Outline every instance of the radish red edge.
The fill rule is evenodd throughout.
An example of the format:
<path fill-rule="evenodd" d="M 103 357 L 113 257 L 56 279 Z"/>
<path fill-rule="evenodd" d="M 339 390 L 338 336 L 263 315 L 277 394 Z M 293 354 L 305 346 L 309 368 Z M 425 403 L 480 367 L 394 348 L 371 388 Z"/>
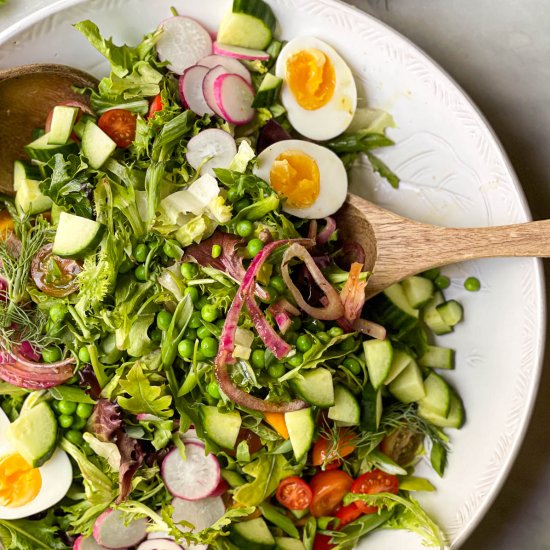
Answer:
<path fill-rule="evenodd" d="M 260 50 L 256 50 L 233 46 L 214 42 L 213 47 L 214 53 L 227 57 L 238 59 L 253 61 L 255 60 L 266 61 L 270 60 L 270 56 L 267 52 Z"/>
<path fill-rule="evenodd" d="M 214 83 L 214 100 L 220 111 L 222 116 L 229 122 L 236 125 L 243 125 L 248 123 L 255 117 L 255 110 L 252 106 L 252 102 L 254 98 L 254 90 L 243 78 L 238 75 L 225 73 L 217 77 Z M 244 98 L 246 98 L 248 105 L 244 104 Z M 248 101 L 247 95 L 250 96 Z"/>

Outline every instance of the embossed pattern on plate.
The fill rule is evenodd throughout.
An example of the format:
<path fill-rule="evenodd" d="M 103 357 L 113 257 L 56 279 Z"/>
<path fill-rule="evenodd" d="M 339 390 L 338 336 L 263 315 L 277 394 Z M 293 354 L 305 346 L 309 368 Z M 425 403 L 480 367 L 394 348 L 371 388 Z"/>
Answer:
<path fill-rule="evenodd" d="M 425 55 L 400 35 L 362 12 L 334 0 L 269 0 L 277 15 L 284 39 L 303 34 L 314 34 L 334 45 L 349 63 L 357 79 L 362 103 L 386 109 L 393 114 L 399 127 L 390 132 L 398 146 L 381 152 L 379 156 L 401 176 L 403 182 L 397 192 L 373 174 L 368 165 L 360 162 L 352 171 L 352 190 L 398 213 L 428 222 L 460 226 L 492 225 L 527 221 L 530 216 L 520 187 L 496 138 L 479 113 L 454 82 Z M 418 470 L 435 484 L 438 492 L 418 497 L 430 513 L 441 523 L 449 537 L 449 548 L 457 549 L 485 513 L 503 482 L 520 445 L 530 415 L 539 378 L 544 337 L 544 296 L 541 263 L 530 259 L 481 260 L 447 268 L 454 280 L 448 294 L 464 302 L 467 320 L 452 334 L 439 338 L 440 344 L 457 348 L 457 369 L 448 375 L 465 400 L 468 420 L 463 430 L 451 433 L 452 451 L 446 476 L 440 480 L 423 460 Z M 22 21 L 0 35 L 0 68 L 31 62 L 59 62 L 75 66 L 101 77 L 108 66 L 70 25 L 86 17 L 95 20 L 106 35 L 113 35 L 117 41 L 135 42 L 167 15 L 172 4 L 183 14 L 194 16 L 213 30 L 231 0 L 156 0 L 62 0 Z M 369 550 L 385 550 L 398 547 L 414 550 L 424 548 L 416 536 L 398 532 L 381 532 L 369 537 Z M 481 279 L 482 290 L 476 294 L 465 292 L 461 282 L 471 274 Z"/>

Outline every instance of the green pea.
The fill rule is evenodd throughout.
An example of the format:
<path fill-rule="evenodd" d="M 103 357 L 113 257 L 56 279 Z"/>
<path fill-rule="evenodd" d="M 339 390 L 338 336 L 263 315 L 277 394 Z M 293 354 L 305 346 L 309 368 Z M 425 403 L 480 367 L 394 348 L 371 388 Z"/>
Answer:
<path fill-rule="evenodd" d="M 269 286 L 273 287 L 274 288 L 281 294 L 285 292 L 286 290 L 286 284 L 284 281 L 283 277 L 278 275 L 272 276 L 269 282 Z"/>
<path fill-rule="evenodd" d="M 251 235 L 254 229 L 253 226 L 252 222 L 248 220 L 242 220 L 237 223 L 235 230 L 236 228 L 236 233 L 240 236 L 245 238 Z"/>
<path fill-rule="evenodd" d="M 256 238 L 255 238 L 248 241 L 247 246 L 247 252 L 250 257 L 255 257 L 262 249 L 264 245 L 264 244 L 260 239 Z"/>
<path fill-rule="evenodd" d="M 52 306 L 49 311 L 49 315 L 51 319 L 54 323 L 58 323 L 63 321 L 68 312 L 66 305 L 61 303 L 59 303 Z"/>
<path fill-rule="evenodd" d="M 194 341 L 197 337 L 197 331 L 194 329 L 188 328 L 185 332 L 185 338 L 189 340 Z"/>
<path fill-rule="evenodd" d="M 83 441 L 83 442 L 80 446 L 85 455 L 89 456 L 93 454 L 94 452 L 90 446 L 86 441 Z"/>
<path fill-rule="evenodd" d="M 182 358 L 187 359 L 192 358 L 194 350 L 194 341 L 190 339 L 184 339 L 179 342 L 178 347 L 178 353 Z"/>
<path fill-rule="evenodd" d="M 208 358 L 212 358 L 216 356 L 218 351 L 218 344 L 217 340 L 210 336 L 205 338 L 201 342 L 201 351 L 203 352 L 204 356 Z"/>
<path fill-rule="evenodd" d="M 225 323 L 225 319 L 223 318 L 219 319 L 215 322 L 216 326 L 223 330 Z"/>
<path fill-rule="evenodd" d="M 163 252 L 170 258 L 178 260 L 181 258 L 182 252 L 181 248 L 176 240 L 167 240 L 163 246 Z"/>
<path fill-rule="evenodd" d="M 87 419 L 76 416 L 77 417 L 73 417 L 73 423 L 71 427 L 72 429 L 77 430 L 83 430 L 87 423 Z"/>
<path fill-rule="evenodd" d="M 196 277 L 198 273 L 198 269 L 196 264 L 189 262 L 185 262 L 181 264 L 180 269 L 181 275 L 182 275 L 184 279 L 190 280 Z"/>
<path fill-rule="evenodd" d="M 271 303 L 275 302 L 278 298 L 279 297 L 279 293 L 275 288 L 270 285 L 267 287 L 268 297 L 268 302 Z"/>
<path fill-rule="evenodd" d="M 61 356 L 61 351 L 56 347 L 47 347 L 42 350 L 42 359 L 47 363 L 52 363 L 57 361 L 60 360 Z"/>
<path fill-rule="evenodd" d="M 360 362 L 356 359 L 352 357 L 348 357 L 343 361 L 342 365 L 352 373 L 352 374 L 356 375 L 360 374 L 362 370 Z"/>
<path fill-rule="evenodd" d="M 447 289 L 450 285 L 450 278 L 444 275 L 440 275 L 435 279 L 434 283 L 436 287 L 442 290 Z"/>
<path fill-rule="evenodd" d="M 300 353 L 296 353 L 295 355 L 288 359 L 287 363 L 292 367 L 296 367 L 302 364 L 303 360 L 303 355 Z"/>
<path fill-rule="evenodd" d="M 81 418 L 86 419 L 90 417 L 93 411 L 93 405 L 86 403 L 79 403 L 76 408 L 76 415 Z"/>
<path fill-rule="evenodd" d="M 316 337 L 322 342 L 324 343 L 328 343 L 331 339 L 327 332 L 323 331 L 319 331 L 321 332 L 316 333 Z"/>
<path fill-rule="evenodd" d="M 423 276 L 434 281 L 435 281 L 440 274 L 440 269 L 438 268 L 432 268 L 422 273 L 422 277 Z"/>
<path fill-rule="evenodd" d="M 285 340 L 292 345 L 296 344 L 296 343 L 298 339 L 298 333 L 294 331 L 288 331 L 285 335 Z"/>
<path fill-rule="evenodd" d="M 157 327 L 162 331 L 167 331 L 170 326 L 173 316 L 168 310 L 162 310 L 157 313 L 156 320 Z"/>
<path fill-rule="evenodd" d="M 50 403 L 51 408 L 55 411 L 53 412 L 59 413 L 59 405 L 60 401 L 56 399 L 53 399 Z"/>
<path fill-rule="evenodd" d="M 251 362 L 253 366 L 259 369 L 261 369 L 265 367 L 265 351 L 262 349 L 257 349 L 252 352 L 251 357 Z"/>
<path fill-rule="evenodd" d="M 302 321 L 300 317 L 294 317 L 292 320 L 289 328 L 293 331 L 297 331 L 301 329 L 302 325 Z"/>
<path fill-rule="evenodd" d="M 308 331 L 315 333 L 320 332 L 325 330 L 325 325 L 321 320 L 315 319 L 311 319 L 313 320 L 308 321 L 305 326 Z"/>
<path fill-rule="evenodd" d="M 474 292 L 479 291 L 481 287 L 481 284 L 479 280 L 475 277 L 469 277 L 465 280 L 464 285 L 465 289 L 469 291 Z"/>
<path fill-rule="evenodd" d="M 77 408 L 77 403 L 65 400 L 61 400 L 59 403 L 59 412 L 63 415 L 70 415 L 74 414 Z"/>
<path fill-rule="evenodd" d="M 227 197 L 228 201 L 233 202 L 238 201 L 240 197 L 239 190 L 235 187 L 231 187 L 227 192 Z"/>
<path fill-rule="evenodd" d="M 65 437 L 67 440 L 75 445 L 80 445 L 83 440 L 82 432 L 72 429 L 70 430 L 69 430 L 65 433 Z"/>
<path fill-rule="evenodd" d="M 214 381 L 213 381 L 208 384 L 207 389 L 208 394 L 215 399 L 220 399 L 221 395 L 220 393 L 220 389 L 218 383 Z"/>
<path fill-rule="evenodd" d="M 204 361 L 206 357 L 205 356 L 203 352 L 202 352 L 200 348 L 198 348 L 195 354 L 195 357 L 196 361 Z"/>
<path fill-rule="evenodd" d="M 356 342 L 354 338 L 350 337 L 341 342 L 340 345 L 340 349 L 343 351 L 348 352 L 354 350 L 356 346 Z"/>
<path fill-rule="evenodd" d="M 124 274 L 129 272 L 132 269 L 133 265 L 131 261 L 126 257 L 125 258 L 120 265 L 118 271 L 120 274 Z"/>
<path fill-rule="evenodd" d="M 134 251 L 134 256 L 136 260 L 140 263 L 142 263 L 146 261 L 149 250 L 148 246 L 146 244 L 140 243 L 142 244 L 137 245 Z"/>
<path fill-rule="evenodd" d="M 218 257 L 221 255 L 222 251 L 222 247 L 218 244 L 216 244 L 212 246 L 211 255 L 213 259 L 219 258 Z"/>
<path fill-rule="evenodd" d="M 160 343 L 162 340 L 162 331 L 158 328 L 156 327 L 151 330 L 150 337 L 150 339 L 155 343 Z"/>
<path fill-rule="evenodd" d="M 312 345 L 313 345 L 313 341 L 312 337 L 308 334 L 302 334 L 297 338 L 296 342 L 296 346 L 298 350 L 302 352 L 306 352 L 311 349 Z"/>
<path fill-rule="evenodd" d="M 199 299 L 199 293 L 197 288 L 193 286 L 189 286 L 191 287 L 187 287 L 184 291 L 184 295 L 189 295 L 193 304 L 197 303 Z"/>
<path fill-rule="evenodd" d="M 90 354 L 86 346 L 81 346 L 78 352 L 78 359 L 84 363 L 89 363 L 91 359 Z"/>
<path fill-rule="evenodd" d="M 235 211 L 239 212 L 241 210 L 251 205 L 251 204 L 250 200 L 246 198 L 243 198 L 234 203 L 234 207 Z"/>
<path fill-rule="evenodd" d="M 61 427 L 64 428 L 70 428 L 72 425 L 74 420 L 72 416 L 63 414 L 61 414 L 58 418 L 58 422 Z"/>
<path fill-rule="evenodd" d="M 274 378 L 278 378 L 282 376 L 286 371 L 284 365 L 280 363 L 275 363 L 268 368 L 268 375 Z"/>
<path fill-rule="evenodd" d="M 193 329 L 197 329 L 203 326 L 202 324 L 202 320 L 201 313 L 198 311 L 194 311 L 191 315 L 188 325 L 189 328 Z"/>
<path fill-rule="evenodd" d="M 207 304 L 201 307 L 201 316 L 204 321 L 212 323 L 217 320 L 219 316 L 219 312 L 218 308 L 211 304 Z"/>
<path fill-rule="evenodd" d="M 197 335 L 200 340 L 203 340 L 211 336 L 211 334 L 210 330 L 206 327 L 202 326 L 197 329 Z"/>
<path fill-rule="evenodd" d="M 144 282 L 147 280 L 145 265 L 138 265 L 134 270 L 134 275 L 137 281 Z"/>
<path fill-rule="evenodd" d="M 340 336 L 344 334 L 344 332 L 342 328 L 338 327 L 331 327 L 328 331 L 329 336 L 332 338 Z"/>
<path fill-rule="evenodd" d="M 205 305 L 209 305 L 210 303 L 206 295 L 202 295 L 199 299 L 196 305 L 197 309 L 201 310 Z"/>

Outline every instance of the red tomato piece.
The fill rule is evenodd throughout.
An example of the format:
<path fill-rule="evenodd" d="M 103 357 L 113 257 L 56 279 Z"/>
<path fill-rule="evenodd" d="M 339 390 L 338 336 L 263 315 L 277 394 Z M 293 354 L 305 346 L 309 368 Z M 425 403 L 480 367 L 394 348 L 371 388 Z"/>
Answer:
<path fill-rule="evenodd" d="M 357 507 L 355 503 L 349 505 L 340 507 L 334 516 L 339 519 L 338 529 L 339 529 L 363 515 L 363 512 Z"/>
<path fill-rule="evenodd" d="M 355 451 L 356 447 L 353 442 L 355 438 L 354 432 L 348 429 L 341 429 L 339 433 L 339 438 L 336 445 L 327 439 L 321 437 L 315 441 L 313 448 L 312 462 L 314 466 L 320 466 L 325 464 L 325 469 L 334 462 L 339 463 L 339 459 L 347 456 L 351 454 Z"/>
<path fill-rule="evenodd" d="M 336 510 L 341 503 L 345 494 L 349 492 L 353 483 L 353 479 L 347 473 L 342 470 L 321 471 L 311 479 L 310 485 L 313 495 L 310 507 L 310 510 L 313 516 L 317 517 L 333 515 Z"/>
<path fill-rule="evenodd" d="M 375 494 L 383 492 L 387 492 L 397 494 L 399 487 L 399 481 L 396 476 L 385 473 L 377 468 L 358 477 L 353 483 L 351 488 L 351 492 L 357 494 Z M 374 506 L 370 506 L 360 501 L 356 501 L 355 504 L 363 514 L 368 514 L 377 512 L 378 508 Z"/>
<path fill-rule="evenodd" d="M 150 105 L 149 113 L 148 114 L 148 118 L 150 118 L 154 116 L 156 112 L 161 111 L 163 108 L 162 100 L 161 98 L 161 94 L 158 94 L 158 95 L 154 97 Z"/>
<path fill-rule="evenodd" d="M 312 491 L 305 481 L 298 477 L 293 476 L 284 479 L 280 482 L 275 495 L 279 503 L 290 510 L 303 510 L 309 507 L 312 499 Z"/>
<path fill-rule="evenodd" d="M 104 113 L 98 120 L 98 125 L 116 144 L 119 148 L 126 148 L 134 141 L 136 130 L 136 116 L 129 111 L 124 109 L 112 109 Z"/>
<path fill-rule="evenodd" d="M 334 545 L 330 543 L 330 537 L 322 534 L 317 534 L 315 537 L 313 546 L 313 550 L 329 550 L 335 547 L 334 546 Z"/>

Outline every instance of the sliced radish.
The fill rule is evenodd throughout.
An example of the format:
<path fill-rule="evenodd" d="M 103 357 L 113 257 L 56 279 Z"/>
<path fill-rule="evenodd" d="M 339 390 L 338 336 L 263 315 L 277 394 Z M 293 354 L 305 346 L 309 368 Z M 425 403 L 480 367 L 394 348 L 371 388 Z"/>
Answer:
<path fill-rule="evenodd" d="M 143 542 L 137 547 L 137 550 L 182 550 L 182 546 L 171 540 L 167 539 L 150 539 Z"/>
<path fill-rule="evenodd" d="M 221 497 L 209 497 L 195 501 L 190 501 L 179 498 L 174 498 L 172 502 L 173 509 L 172 518 L 174 522 L 178 523 L 182 521 L 186 521 L 194 526 L 191 532 L 199 532 L 210 527 L 220 518 L 225 514 L 225 506 Z M 187 531 L 190 529 L 179 527 L 183 531 Z"/>
<path fill-rule="evenodd" d="M 124 521 L 128 518 L 126 514 L 118 510 L 108 509 L 96 519 L 93 530 L 93 536 L 100 545 L 112 549 L 125 549 L 138 544 L 146 538 L 147 534 L 146 530 L 148 523 L 145 518 L 135 519 L 126 525 Z"/>
<path fill-rule="evenodd" d="M 73 550 L 106 550 L 105 547 L 98 544 L 93 537 L 89 537 L 79 536 L 74 542 L 73 546 Z"/>
<path fill-rule="evenodd" d="M 186 432 L 181 435 L 181 438 L 185 441 L 195 442 L 200 444 L 204 444 L 203 443 L 198 436 L 196 430 L 193 428 L 189 428 Z"/>
<path fill-rule="evenodd" d="M 158 416 L 152 414 L 146 413 L 141 413 L 135 416 L 138 421 L 160 421 L 164 420 L 164 419 Z"/>
<path fill-rule="evenodd" d="M 163 459 L 161 470 L 162 478 L 169 492 L 173 495 L 191 501 L 202 499 L 211 494 L 216 488 L 220 481 L 220 467 L 216 457 L 212 454 L 205 455 L 205 449 L 203 445 L 193 442 L 185 442 L 185 448 L 186 460 L 182 459 L 180 452 L 176 447 Z"/>
<path fill-rule="evenodd" d="M 214 111 L 210 108 L 205 99 L 203 93 L 203 82 L 206 75 L 210 69 L 199 65 L 195 65 L 185 70 L 184 74 L 180 76 L 179 83 L 179 88 L 180 98 L 185 106 L 201 117 L 206 114 L 213 115 Z"/>
<path fill-rule="evenodd" d="M 221 65 L 219 65 L 214 67 L 208 72 L 204 78 L 203 85 L 203 95 L 208 105 L 214 112 L 216 114 L 221 117 L 223 116 L 219 107 L 216 102 L 215 97 L 215 90 L 214 90 L 216 79 L 220 76 L 226 74 L 231 74 Z"/>
<path fill-rule="evenodd" d="M 266 51 L 244 48 L 239 46 L 235 46 L 214 42 L 213 47 L 213 53 L 228 57 L 245 60 L 254 60 L 267 61 L 270 59 L 270 55 Z"/>
<path fill-rule="evenodd" d="M 254 99 L 254 90 L 242 77 L 232 74 L 222 74 L 215 79 L 214 86 L 214 99 L 222 115 L 227 121 L 236 125 L 241 125 L 246 124 L 254 118 L 255 114 L 255 109 L 251 106 Z"/>
<path fill-rule="evenodd" d="M 210 497 L 215 497 L 223 495 L 229 488 L 229 486 L 227 482 L 223 479 L 221 479 L 219 484 L 216 488 L 211 494 Z"/>
<path fill-rule="evenodd" d="M 209 68 L 213 68 L 219 65 L 226 69 L 226 72 L 233 74 L 237 74 L 243 77 L 248 82 L 252 85 L 252 78 L 250 73 L 246 67 L 239 61 L 237 59 L 221 55 L 215 55 L 213 54 L 201 59 L 198 64 Z"/>
<path fill-rule="evenodd" d="M 159 531 L 157 532 L 152 532 L 148 533 L 147 538 L 149 540 L 159 539 L 163 539 L 174 540 L 168 533 Z"/>
<path fill-rule="evenodd" d="M 188 141 L 186 158 L 193 168 L 198 169 L 201 165 L 201 174 L 208 174 L 215 177 L 214 168 L 226 168 L 237 153 L 237 148 L 234 138 L 228 133 L 220 129 L 207 129 L 200 132 Z M 211 157 L 206 163 L 202 164 L 205 159 Z"/>
<path fill-rule="evenodd" d="M 157 54 L 160 60 L 169 62 L 168 69 L 180 75 L 189 67 L 193 66 L 202 58 L 212 53 L 212 40 L 208 31 L 196 21 L 188 17 L 180 16 L 177 16 L 164 20 L 160 25 L 163 31 L 156 45 Z"/>

